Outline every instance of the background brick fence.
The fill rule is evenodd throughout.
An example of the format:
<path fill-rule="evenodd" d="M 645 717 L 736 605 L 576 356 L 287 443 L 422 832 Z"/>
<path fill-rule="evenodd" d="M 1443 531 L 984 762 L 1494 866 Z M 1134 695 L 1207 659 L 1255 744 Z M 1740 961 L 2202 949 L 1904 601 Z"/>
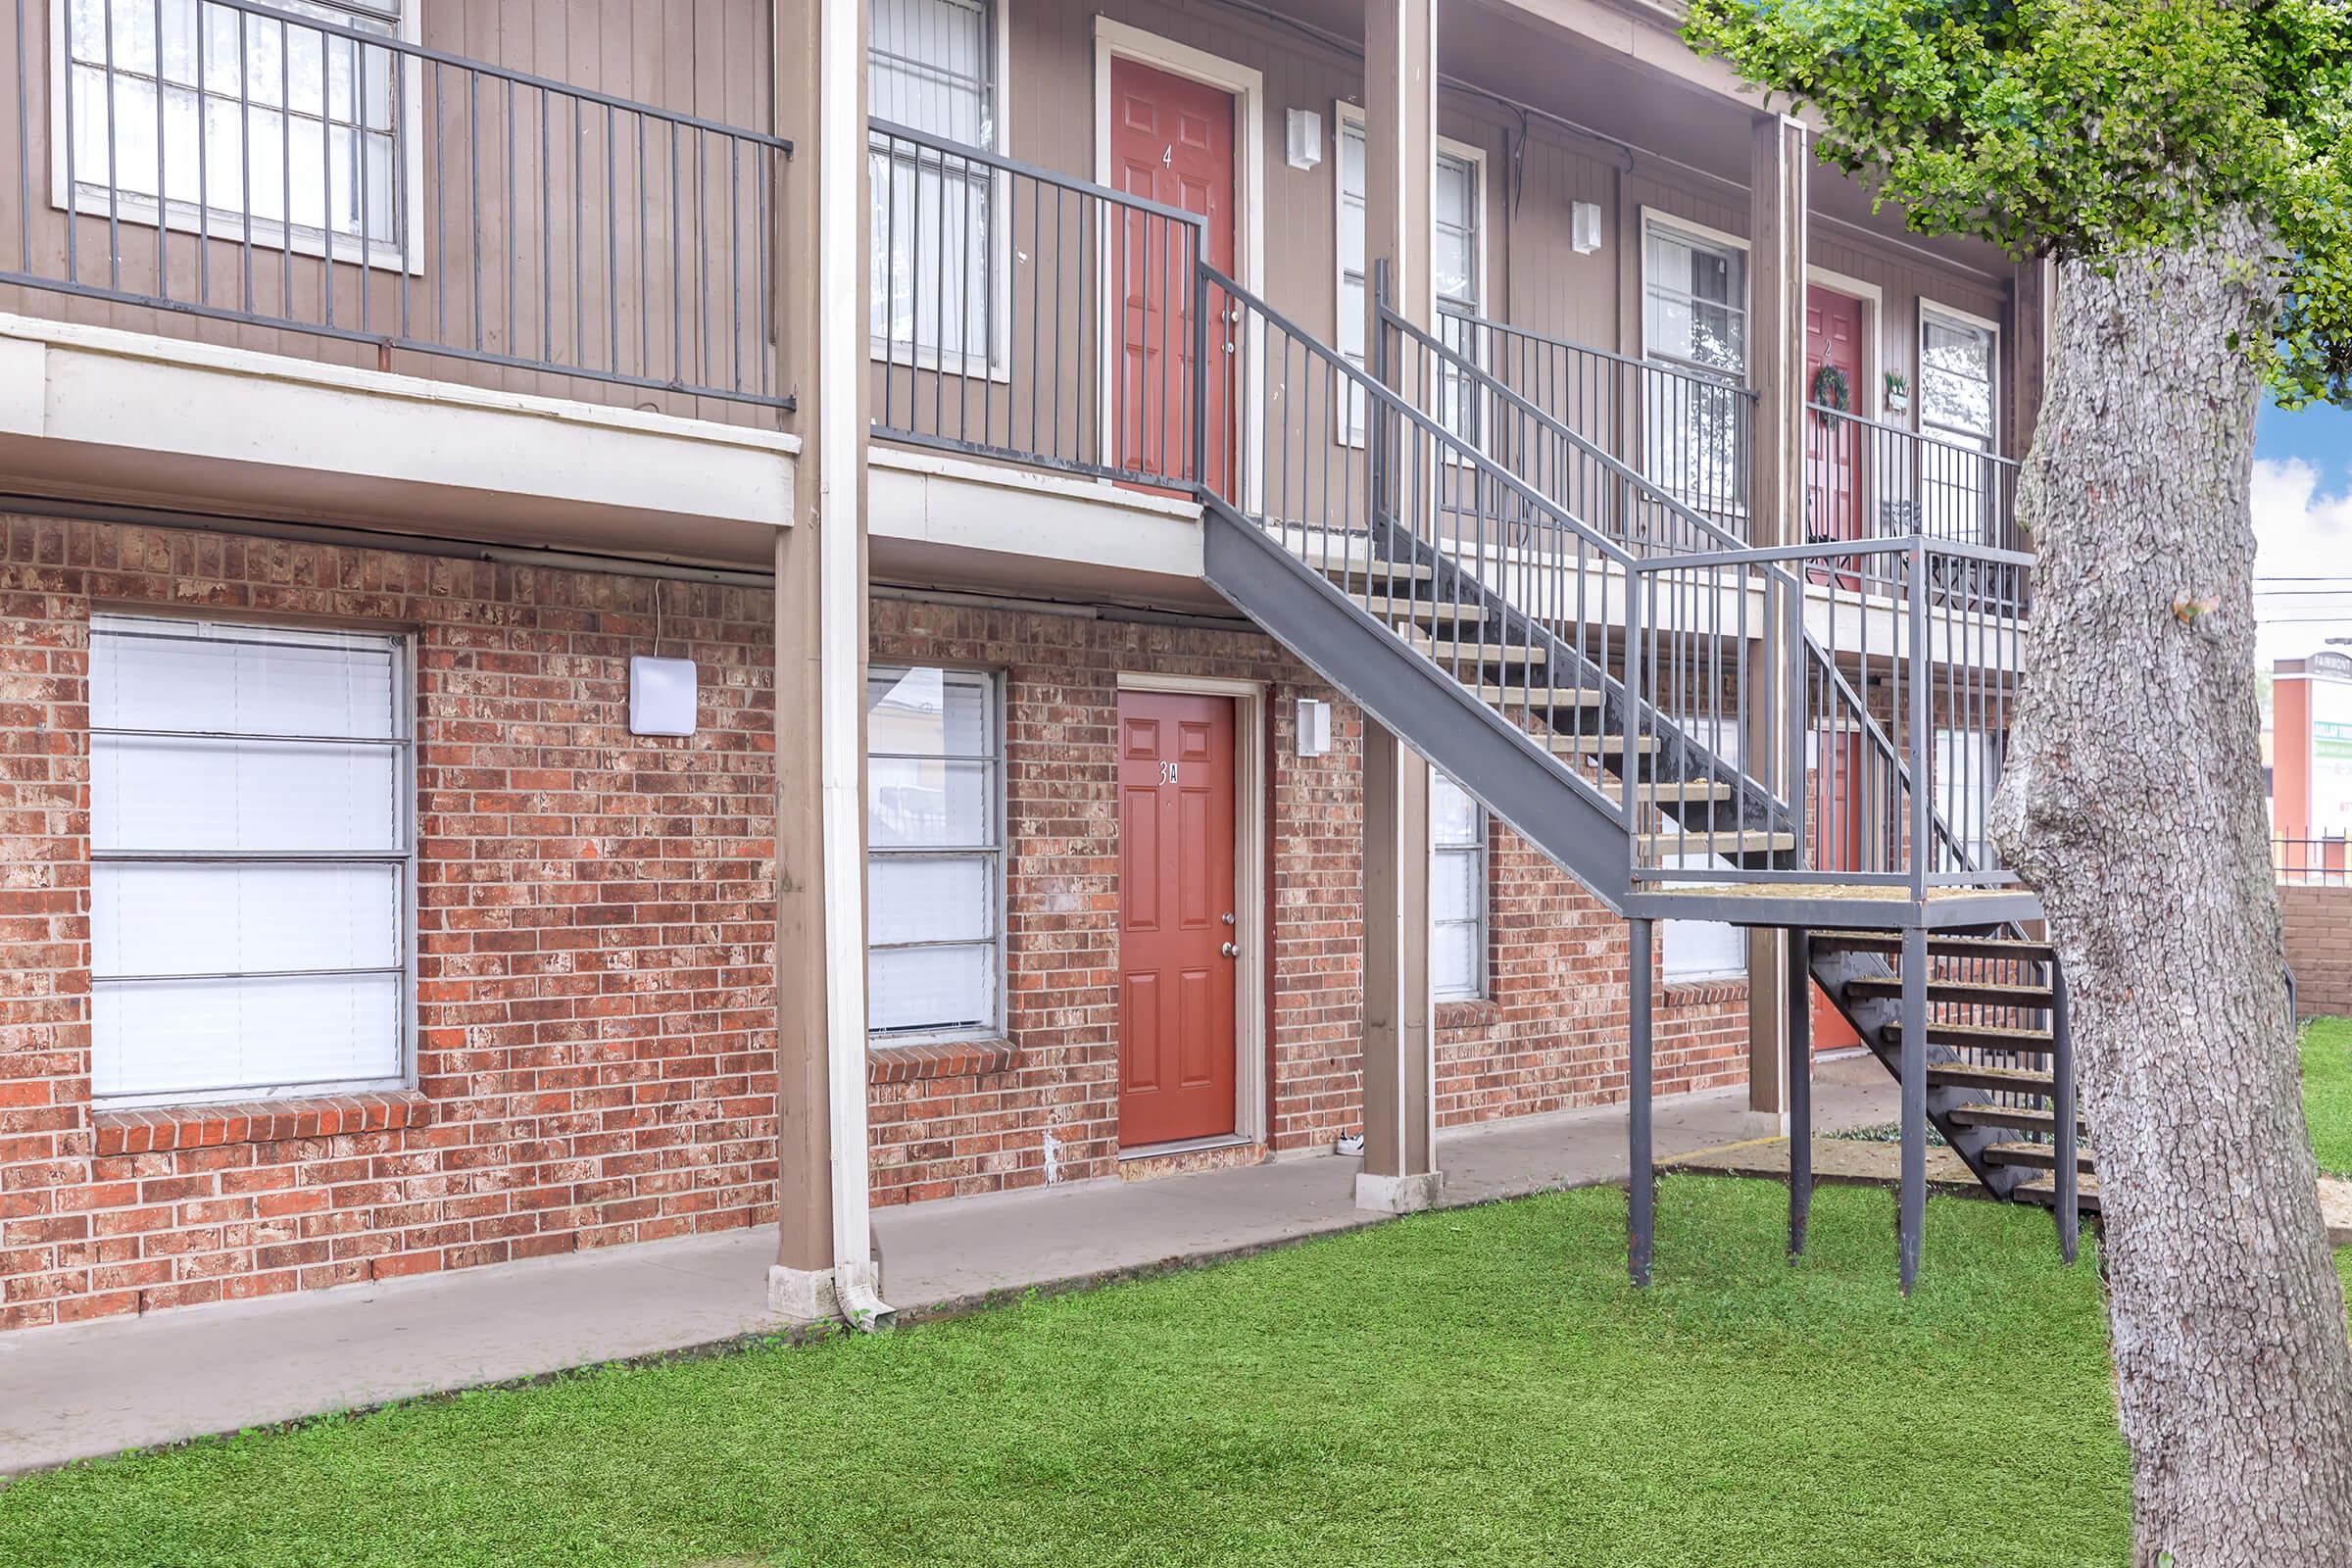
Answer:
<path fill-rule="evenodd" d="M 2297 981 L 2299 1012 L 2303 1015 L 2352 1015 L 2352 886 L 2286 884 L 2278 889 L 2285 930 L 2285 954 Z"/>

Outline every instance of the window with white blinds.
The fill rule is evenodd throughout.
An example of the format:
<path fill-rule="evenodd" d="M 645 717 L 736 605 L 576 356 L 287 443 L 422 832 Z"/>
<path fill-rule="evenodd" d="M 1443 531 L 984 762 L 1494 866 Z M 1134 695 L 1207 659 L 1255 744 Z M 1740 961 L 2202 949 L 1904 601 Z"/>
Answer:
<path fill-rule="evenodd" d="M 990 166 L 879 135 L 870 140 L 872 337 L 876 352 L 953 365 L 958 372 L 991 365 L 996 313 L 992 276 L 997 176 Z M 959 146 L 998 152 L 996 10 L 990 0 L 873 0 L 869 16 L 868 91 L 871 116 Z"/>
<path fill-rule="evenodd" d="M 1436 332 L 1441 341 L 1476 362 L 1482 348 L 1470 324 L 1483 314 L 1483 260 L 1481 166 L 1473 151 L 1449 143 L 1440 146 L 1433 172 L 1433 276 L 1437 310 Z M 1360 114 L 1342 103 L 1336 122 L 1339 253 L 1336 345 L 1347 360 L 1360 368 L 1366 367 L 1367 296 L 1367 192 L 1366 124 Z M 1455 371 L 1442 370 L 1440 417 L 1452 432 L 1475 440 L 1470 421 L 1471 408 Z M 1349 384 L 1346 435 L 1350 442 L 1361 442 L 1365 421 L 1362 390 Z"/>
<path fill-rule="evenodd" d="M 866 696 L 868 738 L 868 1027 L 875 1036 L 909 1037 L 994 1034 L 1002 1030 L 1003 787 L 1002 747 L 996 677 L 981 671 L 876 665 L 869 670 Z"/>
<path fill-rule="evenodd" d="M 1487 819 L 1484 808 L 1445 774 L 1432 771 L 1431 786 L 1433 858 L 1431 884 L 1432 938 L 1430 959 L 1433 997 L 1442 1000 L 1477 999 L 1486 996 L 1488 932 Z"/>
<path fill-rule="evenodd" d="M 93 618 L 90 635 L 92 1093 L 126 1104 L 255 1098 L 404 1083 L 411 1030 L 410 937 L 414 875 L 413 762 L 405 639 L 391 635 L 105 614 Z"/>
<path fill-rule="evenodd" d="M 118 218 L 153 221 L 160 197 L 177 227 L 203 215 L 237 239 L 250 219 L 255 242 L 318 244 L 323 234 L 396 244 L 404 200 L 398 169 L 416 72 L 368 37 L 404 37 L 401 0 L 271 0 L 283 18 L 203 0 L 63 0 L 59 8 L 55 156 L 60 202 L 104 213 L 119 192 Z M 303 25 L 305 19 L 325 23 L 342 31 Z"/>

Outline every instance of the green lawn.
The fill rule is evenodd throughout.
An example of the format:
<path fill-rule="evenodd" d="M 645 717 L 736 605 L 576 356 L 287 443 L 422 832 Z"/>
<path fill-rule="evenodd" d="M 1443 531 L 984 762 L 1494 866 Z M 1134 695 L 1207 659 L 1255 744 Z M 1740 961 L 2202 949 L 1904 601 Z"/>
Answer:
<path fill-rule="evenodd" d="M 2306 1117 L 2319 1165 L 2324 1172 L 2352 1178 L 2352 1018 L 2316 1019 L 2307 1026 L 2302 1037 L 2302 1064 Z"/>
<path fill-rule="evenodd" d="M 2060 1267 L 2047 1215 L 1958 1199 L 1931 1204 L 1928 1261 L 1915 1298 L 1896 1296 L 1888 1194 L 1841 1188 L 1819 1195 L 1812 1254 L 1793 1270 L 1782 1257 L 1783 1187 L 1679 1176 L 1662 1184 L 1657 1286 L 1637 1295 L 1622 1277 L 1623 1194 L 1605 1188 L 1418 1218 L 1233 1264 L 861 1340 L 581 1377 L 37 1476 L 0 1491 L 0 1563 L 142 1564 L 1227 1563 L 1715 1565 L 2120 1565 L 2128 1555 L 2129 1497 L 2092 1261 Z"/>

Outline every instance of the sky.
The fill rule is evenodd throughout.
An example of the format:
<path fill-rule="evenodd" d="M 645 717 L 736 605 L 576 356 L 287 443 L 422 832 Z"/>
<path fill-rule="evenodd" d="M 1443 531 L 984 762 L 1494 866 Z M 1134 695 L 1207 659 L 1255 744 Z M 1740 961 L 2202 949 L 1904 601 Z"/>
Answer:
<path fill-rule="evenodd" d="M 2256 568 L 2257 614 L 2261 624 L 2258 659 L 2265 668 L 2274 658 L 2301 656 L 2324 646 L 2330 637 L 2352 638 L 2352 411 L 2324 406 L 2288 414 L 2266 406 L 2258 423 L 2251 508 L 2259 545 Z"/>

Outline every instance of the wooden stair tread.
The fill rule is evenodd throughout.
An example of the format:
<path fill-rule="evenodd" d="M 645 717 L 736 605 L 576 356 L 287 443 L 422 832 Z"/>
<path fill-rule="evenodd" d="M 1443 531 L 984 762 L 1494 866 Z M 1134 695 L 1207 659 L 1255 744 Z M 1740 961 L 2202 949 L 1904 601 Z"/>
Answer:
<path fill-rule="evenodd" d="M 1930 956 L 2047 962 L 2053 955 L 2046 944 L 2023 940 L 1931 935 L 1926 941 Z M 1811 939 L 1815 947 L 1899 956 L 1903 944 L 1899 933 L 1823 929 L 1813 932 Z"/>
<path fill-rule="evenodd" d="M 1925 991 L 1929 1001 L 1964 1003 L 2045 1010 L 2054 1003 L 2049 987 L 2013 985 L 1992 982 L 1930 977 Z M 1846 982 L 1846 990 L 1859 996 L 1899 999 L 1904 988 L 1901 976 L 1860 976 Z"/>
<path fill-rule="evenodd" d="M 1644 780 L 1634 787 L 1639 798 L 1650 802 L 1727 801 L 1733 798 L 1736 788 L 1726 780 L 1709 778 L 1678 780 Z M 1625 787 L 1622 782 L 1611 780 L 1600 786 L 1603 793 L 1622 806 L 1625 798 Z"/>
<path fill-rule="evenodd" d="M 1351 595 L 1357 604 L 1378 619 L 1469 621 L 1483 620 L 1487 613 L 1485 607 L 1478 603 L 1361 591 Z"/>
<path fill-rule="evenodd" d="M 1757 829 L 1729 829 L 1643 835 L 1643 848 L 1652 856 L 1691 854 L 1721 855 L 1727 853 L 1754 854 L 1792 851 L 1797 843 L 1794 832 Z"/>
<path fill-rule="evenodd" d="M 1964 1048 L 2047 1055 L 2053 1049 L 2052 1035 L 2048 1030 L 1931 1020 L 1928 1029 L 1929 1043 Z M 1882 1026 L 1882 1036 L 1890 1045 L 1900 1045 L 1900 1023 L 1891 1021 Z"/>
<path fill-rule="evenodd" d="M 1362 581 L 1373 585 L 1401 580 L 1430 581 L 1435 575 L 1435 565 L 1426 562 L 1407 563 L 1384 560 L 1373 561 L 1362 558 L 1321 559 L 1299 553 L 1299 559 L 1310 567 L 1329 577 L 1346 581 Z"/>
<path fill-rule="evenodd" d="M 1555 755 L 1564 757 L 1622 756 L 1625 750 L 1624 736 L 1614 733 L 1603 736 L 1584 735 L 1562 732 L 1554 732 L 1533 737 Z M 1655 753 L 1659 748 L 1655 735 L 1645 734 L 1641 737 L 1640 751 L 1645 754 Z"/>
<path fill-rule="evenodd" d="M 2054 1080 L 2049 1073 L 2022 1069 L 1993 1067 L 1955 1062 L 1929 1064 L 1928 1075 L 1930 1086 L 1972 1089 L 2047 1097 L 2054 1091 Z"/>
<path fill-rule="evenodd" d="M 1551 710 L 1599 709 L 1603 695 L 1597 690 L 1544 685 L 1525 686 L 1489 682 L 1461 682 L 1464 688 L 1490 707 L 1521 709 L 1535 707 Z"/>
<path fill-rule="evenodd" d="M 1990 1163 L 2054 1171 L 2056 1164 L 2055 1146 L 2023 1141 L 2006 1141 L 1988 1145 L 1982 1152 L 1982 1156 Z M 2080 1173 L 2088 1174 L 2092 1170 L 2091 1153 L 2078 1146 L 2077 1163 Z"/>
<path fill-rule="evenodd" d="M 2050 1173 L 2023 1182 L 2011 1190 L 2010 1197 L 2013 1201 L 2030 1202 L 2053 1208 L 2057 1202 L 2054 1173 Z M 2078 1176 L 2078 1198 L 2080 1209 L 2085 1214 L 2097 1214 L 2100 1210 L 2097 1176 L 2089 1174 Z"/>
<path fill-rule="evenodd" d="M 2055 1130 L 2055 1112 L 2049 1109 L 1989 1104 L 1969 1104 L 1956 1107 L 1946 1113 L 1946 1119 L 1958 1125 L 2013 1131 L 2053 1134 Z M 2078 1118 L 2078 1137 L 2087 1136 L 2088 1124 Z"/>
<path fill-rule="evenodd" d="M 1544 650 L 1519 646 L 1468 643 L 1453 639 L 1434 639 L 1417 633 L 1412 639 L 1418 650 L 1442 665 L 1483 668 L 1500 665 L 1525 667 L 1547 662 L 1550 655 Z"/>

